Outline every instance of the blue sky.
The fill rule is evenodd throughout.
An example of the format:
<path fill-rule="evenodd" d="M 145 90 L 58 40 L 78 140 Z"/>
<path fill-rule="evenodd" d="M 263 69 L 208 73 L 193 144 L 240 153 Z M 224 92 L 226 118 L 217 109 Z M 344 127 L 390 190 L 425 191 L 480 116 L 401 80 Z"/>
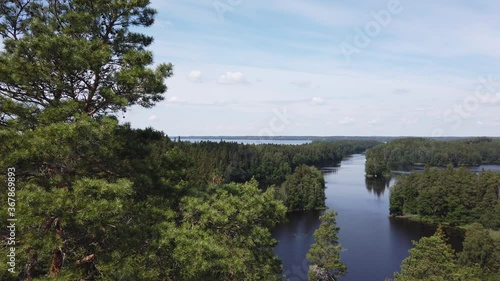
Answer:
<path fill-rule="evenodd" d="M 143 31 L 155 37 L 152 49 L 157 63 L 170 62 L 174 64 L 174 76 L 166 81 L 169 88 L 165 100 L 152 109 L 132 108 L 123 119 L 134 127 L 154 127 L 172 136 L 181 135 L 319 135 L 468 136 L 477 135 L 500 136 L 500 16 L 500 1 L 455 1 L 375 0 L 367 1 L 283 0 L 152 0 L 152 6 L 158 10 L 156 25 Z"/>

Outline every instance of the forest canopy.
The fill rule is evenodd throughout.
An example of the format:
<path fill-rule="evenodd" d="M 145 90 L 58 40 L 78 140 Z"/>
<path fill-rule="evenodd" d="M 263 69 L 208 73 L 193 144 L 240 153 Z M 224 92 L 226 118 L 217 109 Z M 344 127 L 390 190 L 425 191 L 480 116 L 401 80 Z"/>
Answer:
<path fill-rule="evenodd" d="M 388 176 L 392 170 L 405 170 L 410 169 L 415 166 L 438 166 L 445 167 L 449 164 L 456 166 L 471 166 L 483 164 L 500 164 L 500 140 L 484 137 L 477 137 L 479 138 L 464 139 L 448 141 L 435 140 L 423 138 L 404 138 L 391 141 L 387 143 L 381 144 L 369 149 L 366 153 L 367 160 L 365 166 L 367 176 L 374 177 Z"/>
<path fill-rule="evenodd" d="M 406 215 L 417 215 L 421 218 L 430 222 L 447 223 L 454 225 L 463 225 L 475 222 L 481 222 L 486 228 L 500 229 L 500 172 L 483 171 L 479 175 L 464 168 L 454 169 L 451 165 L 445 170 L 439 170 L 435 168 L 429 168 L 422 172 L 418 172 L 398 178 L 396 185 L 392 187 L 390 195 L 390 213 L 397 216 Z"/>
<path fill-rule="evenodd" d="M 192 156 L 196 161 L 192 170 L 193 180 L 199 179 L 203 182 L 218 180 L 222 182 L 244 182 L 249 180 L 254 176 L 263 188 L 272 185 L 281 185 L 292 172 L 300 165 L 317 166 L 324 166 L 333 165 L 342 160 L 345 156 L 356 153 L 363 153 L 367 149 L 380 143 L 373 141 L 359 140 L 330 142 L 322 141 L 299 145 L 256 144 L 242 144 L 227 141 L 217 142 L 204 141 L 191 143 L 187 142 L 175 142 L 176 147 Z"/>

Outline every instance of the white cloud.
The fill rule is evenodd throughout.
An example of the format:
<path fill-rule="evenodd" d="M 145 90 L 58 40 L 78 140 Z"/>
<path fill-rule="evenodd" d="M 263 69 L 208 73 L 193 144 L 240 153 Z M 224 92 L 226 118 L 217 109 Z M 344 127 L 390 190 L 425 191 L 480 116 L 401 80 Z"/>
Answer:
<path fill-rule="evenodd" d="M 151 121 L 157 120 L 157 115 L 152 115 L 147 119 Z"/>
<path fill-rule="evenodd" d="M 188 78 L 189 80 L 193 82 L 198 82 L 198 83 L 203 81 L 202 75 L 201 71 L 197 70 L 193 70 L 189 73 Z"/>
<path fill-rule="evenodd" d="M 323 98 L 319 97 L 313 97 L 311 100 L 311 104 L 316 105 L 324 105 L 326 102 Z"/>
<path fill-rule="evenodd" d="M 248 83 L 244 76 L 241 72 L 226 72 L 226 73 L 220 76 L 217 83 L 229 85 L 234 84 L 244 84 Z"/>
<path fill-rule="evenodd" d="M 342 125 L 346 125 L 351 124 L 355 122 L 355 119 L 349 116 L 347 116 L 345 117 L 339 121 L 339 124 Z"/>

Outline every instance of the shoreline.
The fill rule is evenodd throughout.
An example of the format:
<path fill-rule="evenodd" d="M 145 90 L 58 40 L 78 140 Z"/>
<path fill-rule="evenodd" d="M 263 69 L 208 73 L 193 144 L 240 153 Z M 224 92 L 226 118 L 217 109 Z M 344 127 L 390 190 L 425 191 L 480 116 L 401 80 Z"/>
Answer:
<path fill-rule="evenodd" d="M 463 225 L 452 225 L 447 222 L 440 222 L 429 219 L 422 218 L 421 216 L 414 214 L 408 214 L 404 215 L 397 216 L 391 215 L 387 216 L 391 219 L 406 220 L 421 223 L 430 226 L 436 227 L 440 225 L 446 228 L 448 228 L 463 231 L 464 235 L 468 229 L 470 229 L 472 223 Z M 485 228 L 493 239 L 500 242 L 500 229 L 496 230 L 489 228 Z"/>

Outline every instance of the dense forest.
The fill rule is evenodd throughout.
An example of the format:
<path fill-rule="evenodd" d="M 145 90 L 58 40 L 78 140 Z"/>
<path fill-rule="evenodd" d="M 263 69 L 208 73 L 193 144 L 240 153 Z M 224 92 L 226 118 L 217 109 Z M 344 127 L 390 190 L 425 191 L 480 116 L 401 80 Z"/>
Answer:
<path fill-rule="evenodd" d="M 368 176 L 385 176 L 392 170 L 410 168 L 414 165 L 426 165 L 425 169 L 421 172 L 398 176 L 396 183 L 390 190 L 390 214 L 394 216 L 402 216 L 428 223 L 443 224 L 465 228 L 466 232 L 462 252 L 455 254 L 440 228 L 434 236 L 421 238 L 410 251 L 409 256 L 402 262 L 401 272 L 394 274 L 394 280 L 487 280 L 496 281 L 500 275 L 500 239 L 498 235 L 500 227 L 500 173 L 489 171 L 478 173 L 470 171 L 464 166 L 477 165 L 483 163 L 498 163 L 500 152 L 499 148 L 500 142 L 485 138 L 479 138 L 446 142 L 417 138 L 399 139 L 373 148 L 367 152 L 366 172 Z M 442 166 L 448 164 L 446 169 L 431 166 Z"/>
<path fill-rule="evenodd" d="M 500 173 L 488 171 L 477 174 L 464 168 L 455 169 L 450 165 L 447 169 L 441 170 L 434 168 L 428 168 L 421 172 L 399 177 L 395 186 L 392 187 L 390 195 L 390 213 L 397 216 L 406 215 L 418 215 L 421 219 L 432 222 L 447 223 L 454 225 L 463 225 L 475 222 L 481 222 L 486 228 L 500 229 Z"/>
<path fill-rule="evenodd" d="M 324 207 L 324 180 L 316 166 L 332 164 L 347 154 L 361 152 L 377 143 L 372 141 L 319 142 L 300 146 L 244 145 L 233 143 L 188 143 L 171 141 L 165 133 L 149 129 L 135 129 L 118 121 L 119 114 L 134 105 L 152 107 L 164 99 L 165 80 L 173 74 L 172 64 L 160 64 L 153 70 L 153 54 L 145 49 L 154 41 L 152 37 L 130 31 L 153 25 L 156 10 L 149 8 L 149 1 L 80 1 L 7 1 L 0 10 L 0 32 L 4 45 L 0 59 L 0 181 L 10 188 L 0 192 L 0 201 L 9 203 L 9 212 L 0 211 L 0 221 L 15 218 L 15 242 L 4 249 L 15 253 L 15 260 L 3 261 L 0 266 L 0 280 L 281 280 L 281 264 L 272 250 L 276 243 L 269 230 L 283 220 L 287 211 Z M 2 227 L 1 236 L 6 242 L 13 232 Z"/>
<path fill-rule="evenodd" d="M 323 175 L 316 167 L 333 165 L 347 155 L 364 152 L 368 148 L 375 146 L 379 142 L 373 141 L 356 141 L 325 142 L 315 142 L 301 145 L 251 144 L 242 144 L 222 141 L 217 143 L 208 141 L 191 143 L 187 142 L 174 142 L 174 148 L 183 153 L 186 159 L 190 159 L 191 167 L 186 170 L 188 183 L 202 186 L 208 183 L 217 184 L 234 182 L 243 183 L 252 179 L 256 179 L 261 189 L 265 190 L 270 187 L 276 189 L 276 198 L 284 203 L 288 211 L 322 209 L 324 208 L 325 196 L 324 192 L 325 186 Z"/>
<path fill-rule="evenodd" d="M 192 185 L 188 180 L 189 158 L 161 133 L 150 130 L 133 130 L 125 126 L 119 126 L 113 118 L 94 119 L 83 117 L 69 123 L 56 123 L 20 133 L 12 129 L 2 129 L 0 150 L 3 157 L 0 164 L 1 168 L 15 167 L 17 187 L 17 236 L 16 253 L 17 275 L 11 275 L 5 268 L 6 263 L 2 263 L 1 280 L 36 280 L 50 276 L 64 280 L 263 280 L 274 280 L 281 269 L 279 262 L 272 252 L 275 241 L 268 230 L 284 219 L 286 208 L 276 197 L 273 188 L 263 192 L 255 180 L 245 183 Z M 1 219 L 6 221 L 7 213 L 1 212 Z M 6 200 L 6 193 L 2 193 L 2 200 Z"/>
<path fill-rule="evenodd" d="M 368 177 L 374 177 L 389 176 L 391 171 L 396 170 L 405 170 L 410 169 L 416 165 L 425 165 L 446 167 L 449 163 L 455 166 L 470 166 L 484 164 L 500 164 L 500 140 L 484 137 L 478 138 L 464 139 L 448 141 L 441 141 L 423 138 L 408 138 L 398 139 L 375 147 L 370 149 L 366 152 L 366 173 Z"/>
<path fill-rule="evenodd" d="M 307 144 L 297 145 L 287 145 L 265 144 L 256 145 L 250 144 L 239 144 L 235 142 L 217 142 L 205 141 L 192 143 L 188 142 L 175 142 L 177 147 L 196 160 L 194 164 L 192 181 L 200 180 L 204 182 L 212 180 L 224 182 L 244 182 L 250 180 L 253 176 L 264 187 L 282 184 L 291 173 L 300 165 L 316 166 L 318 167 L 332 165 L 342 160 L 345 156 L 355 153 L 360 153 L 380 143 L 375 141 L 365 140 L 360 141 L 352 140 L 350 141 L 339 141 L 333 142 L 319 141 Z"/>
<path fill-rule="evenodd" d="M 187 171 L 188 180 L 191 184 L 204 185 L 208 182 L 213 183 L 245 182 L 255 178 L 263 190 L 272 187 L 278 191 L 276 198 L 281 200 L 289 210 L 308 210 L 324 208 L 325 196 L 324 191 L 325 185 L 322 173 L 316 167 L 333 165 L 349 154 L 364 152 L 368 148 L 375 146 L 379 142 L 369 141 L 315 142 L 301 145 L 287 145 L 265 144 L 256 145 L 222 141 L 218 143 L 205 141 L 207 142 L 174 142 L 175 148 L 183 152 L 186 158 L 192 159 L 191 166 Z"/>

